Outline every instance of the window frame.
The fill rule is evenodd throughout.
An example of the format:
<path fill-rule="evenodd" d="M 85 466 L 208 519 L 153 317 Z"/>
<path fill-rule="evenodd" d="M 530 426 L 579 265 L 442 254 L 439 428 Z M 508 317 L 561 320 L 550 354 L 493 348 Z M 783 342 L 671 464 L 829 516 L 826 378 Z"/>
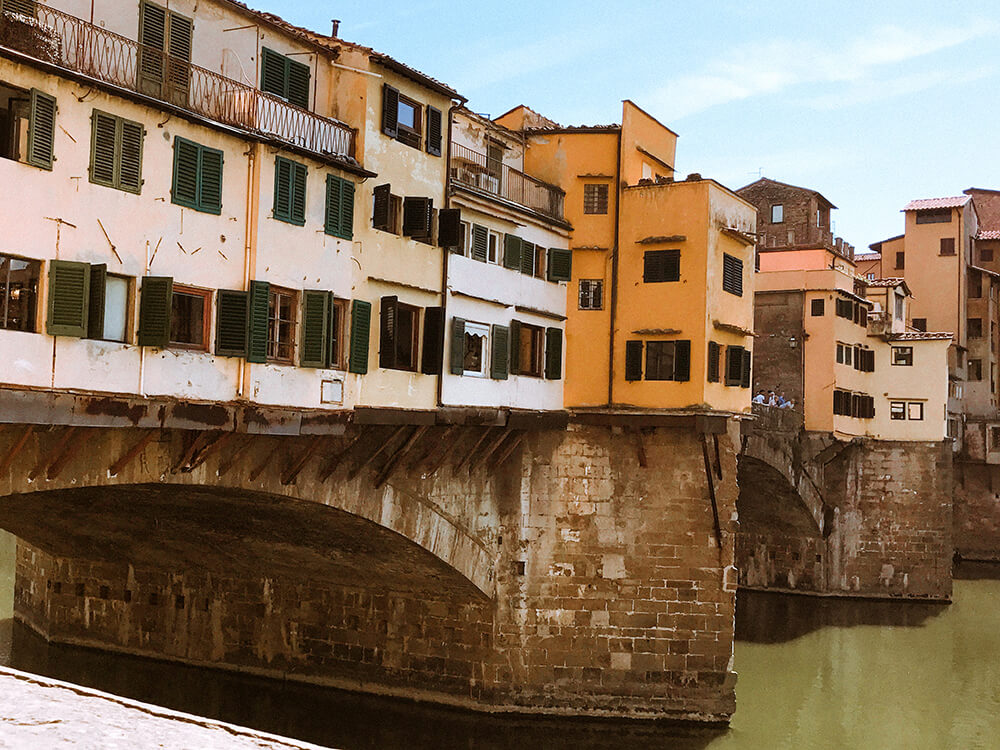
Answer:
<path fill-rule="evenodd" d="M 583 187 L 583 213 L 586 215 L 607 215 L 609 211 L 610 197 L 609 183 L 604 182 L 602 183 L 585 183 Z"/>
<path fill-rule="evenodd" d="M 643 283 L 675 283 L 681 280 L 681 251 L 677 249 L 655 250 L 645 251 L 643 255 Z M 657 277 L 662 273 L 662 278 Z"/>
<path fill-rule="evenodd" d="M 5 330 L 29 333 L 39 333 L 39 289 L 41 285 L 43 261 L 0 253 L 0 270 L 6 266 L 6 270 L 0 284 L 2 291 L 0 314 L 0 330 Z M 10 287 L 11 261 L 23 262 L 29 264 L 28 268 L 35 264 L 34 287 L 28 292 L 33 298 L 30 302 L 30 328 L 22 328 L 8 327 L 7 323 L 10 312 L 10 297 L 12 293 Z M 27 287 L 20 286 L 16 300 L 20 298 L 21 291 Z"/>
<path fill-rule="evenodd" d="M 463 376 L 486 378 L 490 378 L 491 348 L 491 329 L 490 324 L 465 320 L 464 326 L 463 355 Z M 467 338 L 471 333 L 480 335 L 482 339 L 482 349 L 480 357 L 480 370 L 470 370 L 465 365 L 465 360 L 468 353 L 467 348 Z"/>
<path fill-rule="evenodd" d="M 820 317 L 825 316 L 825 299 L 820 297 L 811 299 L 810 313 L 810 317 Z"/>
<path fill-rule="evenodd" d="M 770 224 L 784 224 L 783 207 L 783 203 L 770 204 Z"/>
<path fill-rule="evenodd" d="M 274 285 L 270 285 L 268 289 L 268 300 L 266 354 L 266 363 L 294 365 L 297 334 L 297 328 L 300 316 L 299 308 L 302 296 L 298 290 Z M 279 308 L 278 300 L 284 296 L 290 299 L 289 307 L 292 316 L 290 320 L 284 320 L 277 315 Z M 282 342 L 279 337 L 272 338 L 272 333 L 280 333 L 280 326 L 282 322 L 288 323 L 289 342 Z M 288 349 L 288 357 L 278 356 L 279 347 L 287 343 Z"/>
<path fill-rule="evenodd" d="M 114 273 L 105 273 L 105 285 L 103 319 L 103 325 L 100 340 L 114 343 L 129 344 L 133 338 L 134 298 L 135 277 Z M 124 281 L 126 290 L 125 295 L 125 309 L 123 313 L 125 325 L 122 339 L 107 338 L 106 332 L 108 313 L 108 302 L 106 290 L 108 278 Z M 211 321 L 207 324 L 211 329 Z"/>
<path fill-rule="evenodd" d="M 723 291 L 738 297 L 743 297 L 743 282 L 744 264 L 742 259 L 728 253 L 723 253 L 722 284 Z"/>
<path fill-rule="evenodd" d="M 174 283 L 171 290 L 170 321 L 170 332 L 167 344 L 167 348 L 193 351 L 208 352 L 210 347 L 211 327 L 211 316 L 212 302 L 214 294 L 212 289 Z M 200 298 L 202 302 L 202 344 L 197 344 L 179 341 L 174 338 L 173 304 L 179 295 L 195 298 Z"/>
<path fill-rule="evenodd" d="M 544 374 L 545 350 L 545 328 L 531 324 L 521 322 L 518 328 L 518 368 L 517 375 L 536 378 L 543 378 Z M 523 356 L 525 350 L 521 343 L 526 335 L 530 337 L 529 344 L 531 356 L 527 364 L 534 364 L 537 366 L 529 369 Z"/>
<path fill-rule="evenodd" d="M 892 366 L 913 366 L 913 346 L 891 346 L 891 356 L 890 361 Z"/>
<path fill-rule="evenodd" d="M 580 279 L 578 283 L 578 310 L 603 310 L 604 306 L 603 279 Z M 597 292 L 600 304 L 596 305 L 593 304 L 595 288 Z M 584 285 L 587 285 L 586 291 Z"/>
<path fill-rule="evenodd" d="M 423 104 L 399 92 L 396 112 L 397 124 L 397 140 L 405 145 L 420 149 L 424 130 L 423 125 Z M 412 108 L 414 115 L 413 119 L 414 123 L 412 127 L 404 124 L 400 118 L 400 110 L 404 105 Z"/>
<path fill-rule="evenodd" d="M 327 364 L 330 369 L 341 370 L 346 370 L 348 349 L 347 344 L 347 326 L 350 300 L 338 298 L 331 295 L 330 302 L 328 328 L 328 343 Z"/>

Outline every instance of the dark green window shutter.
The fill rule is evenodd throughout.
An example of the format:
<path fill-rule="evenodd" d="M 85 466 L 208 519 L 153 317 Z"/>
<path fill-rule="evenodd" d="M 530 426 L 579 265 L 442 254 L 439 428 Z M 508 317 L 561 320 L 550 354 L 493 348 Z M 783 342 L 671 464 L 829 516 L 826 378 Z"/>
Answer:
<path fill-rule="evenodd" d="M 167 53 L 171 56 L 167 61 L 167 100 L 174 104 L 181 106 L 186 106 L 188 102 L 188 94 L 190 86 L 190 65 L 192 46 L 193 24 L 192 20 L 171 11 L 169 15 L 168 26 Z"/>
<path fill-rule="evenodd" d="M 48 310 L 46 330 L 48 334 L 55 336 L 85 337 L 88 331 L 87 324 L 87 311 L 89 300 L 89 278 L 90 268 L 87 263 L 54 260 L 49 262 L 48 285 Z"/>
<path fill-rule="evenodd" d="M 442 156 L 442 112 L 434 107 L 427 105 L 426 130 L 426 151 L 430 154 L 436 156 Z"/>
<path fill-rule="evenodd" d="M 198 209 L 204 212 L 221 214 L 222 198 L 223 151 L 202 147 L 200 147 L 200 176 Z"/>
<path fill-rule="evenodd" d="M 639 340 L 626 341 L 625 362 L 625 379 L 628 381 L 636 381 L 641 380 L 642 376 L 643 342 Z"/>
<path fill-rule="evenodd" d="M 545 377 L 548 379 L 560 379 L 562 374 L 562 330 L 557 328 L 546 328 L 545 339 Z"/>
<path fill-rule="evenodd" d="M 679 281 L 680 275 L 680 250 L 662 250 L 660 251 L 648 251 L 644 253 L 644 265 L 643 282 L 648 283 Z"/>
<path fill-rule="evenodd" d="M 217 293 L 216 330 L 215 353 L 221 356 L 230 356 L 239 357 L 246 356 L 247 328 L 249 295 L 246 291 L 226 290 L 220 289 Z"/>
<path fill-rule="evenodd" d="M 262 91 L 274 94 L 282 98 L 286 97 L 286 84 L 285 63 L 287 58 L 265 47 L 261 51 L 261 78 L 260 87 Z"/>
<path fill-rule="evenodd" d="M 423 344 L 421 373 L 440 376 L 442 367 L 444 327 L 444 307 L 429 307 L 424 309 Z"/>
<path fill-rule="evenodd" d="M 547 278 L 551 281 L 570 281 L 572 277 L 572 253 L 569 249 L 553 248 L 548 248 L 547 271 Z"/>
<path fill-rule="evenodd" d="M 492 332 L 491 361 L 491 376 L 493 379 L 504 380 L 508 379 L 509 361 L 509 350 L 510 332 L 507 327 L 496 325 L 492 325 Z"/>
<path fill-rule="evenodd" d="M 301 226 L 305 224 L 305 207 L 307 170 L 306 166 L 279 156 L 275 162 L 275 180 L 273 214 L 276 219 Z"/>
<path fill-rule="evenodd" d="M 368 372 L 369 343 L 371 315 L 371 303 L 355 299 L 352 303 L 352 312 L 349 369 L 350 373 L 364 374 Z"/>
<path fill-rule="evenodd" d="M 749 350 L 744 349 L 742 353 L 741 372 L 741 380 L 740 385 L 744 388 L 749 388 L 751 384 L 751 363 L 752 355 Z"/>
<path fill-rule="evenodd" d="M 188 140 L 176 137 L 174 143 L 174 170 L 172 192 L 172 202 L 181 205 L 197 209 L 198 201 L 198 179 L 199 149 L 198 145 Z"/>
<path fill-rule="evenodd" d="M 162 83 L 164 79 L 164 59 L 163 54 L 166 50 L 166 24 L 167 10 L 157 5 L 144 2 L 140 3 L 139 34 L 139 87 L 142 92 L 158 97 L 162 95 Z"/>
<path fill-rule="evenodd" d="M 403 234 L 418 239 L 430 238 L 432 229 L 433 199 L 424 197 L 405 197 L 403 201 Z"/>
<path fill-rule="evenodd" d="M 471 255 L 472 259 L 483 262 L 487 262 L 488 256 L 489 230 L 484 226 L 476 224 L 471 227 Z"/>
<path fill-rule="evenodd" d="M 340 237 L 347 240 L 353 239 L 354 204 L 355 202 L 355 186 L 353 182 L 349 180 L 342 180 L 341 189 L 340 223 L 341 229 Z"/>
<path fill-rule="evenodd" d="M 90 173 L 90 181 L 99 184 L 115 188 L 115 168 L 117 136 L 117 118 L 94 109 L 92 116 L 92 135 Z"/>
<path fill-rule="evenodd" d="M 326 197 L 324 230 L 326 234 L 333 236 L 339 236 L 340 232 L 342 180 L 332 175 L 327 175 L 326 186 Z"/>
<path fill-rule="evenodd" d="M 458 317 L 453 317 L 451 326 L 450 347 L 450 372 L 454 375 L 462 375 L 464 371 L 465 329 L 466 320 Z"/>
<path fill-rule="evenodd" d="M 293 163 L 292 175 L 290 216 L 292 222 L 303 226 L 305 222 L 307 171 L 307 166 L 297 163 Z"/>
<path fill-rule="evenodd" d="M 520 371 L 520 350 L 521 328 L 520 322 L 516 320 L 512 320 L 509 329 L 510 340 L 509 351 L 509 373 L 516 376 Z"/>
<path fill-rule="evenodd" d="M 398 296 L 385 296 L 380 299 L 380 330 L 379 367 L 391 369 L 396 367 L 398 306 Z"/>
<path fill-rule="evenodd" d="M 521 245 L 520 270 L 522 274 L 529 275 L 533 275 L 535 259 L 535 245 L 529 242 L 525 242 L 522 238 Z"/>
<path fill-rule="evenodd" d="M 257 363 L 264 363 L 267 359 L 268 329 L 268 316 L 270 301 L 270 287 L 268 282 L 260 281 L 250 281 L 247 321 L 247 337 L 246 358 L 248 362 Z"/>
<path fill-rule="evenodd" d="M 690 381 L 691 342 L 688 340 L 680 340 L 674 342 L 674 375 L 673 379 L 676 381 Z"/>
<path fill-rule="evenodd" d="M 391 231 L 390 220 L 391 198 L 391 184 L 384 184 L 374 187 L 373 192 L 374 201 L 373 208 L 373 228 L 387 231 Z"/>
<path fill-rule="evenodd" d="M 140 123 L 124 120 L 119 120 L 120 132 L 120 154 L 118 187 L 123 190 L 140 194 L 142 183 L 142 152 L 144 129 Z"/>
<path fill-rule="evenodd" d="M 504 267 L 511 269 L 519 269 L 521 265 L 521 249 L 522 241 L 517 235 L 505 234 L 504 239 L 504 246 L 503 263 Z"/>
<path fill-rule="evenodd" d="M 172 301 L 172 277 L 158 277 L 148 276 L 143 278 L 140 293 L 139 320 L 137 342 L 140 346 L 165 347 L 169 344 Z"/>
<path fill-rule="evenodd" d="M 718 343 L 711 341 L 708 344 L 707 382 L 719 382 L 720 378 L 720 360 L 721 348 Z"/>
<path fill-rule="evenodd" d="M 382 132 L 392 138 L 396 138 L 398 131 L 398 116 L 399 94 L 398 90 L 386 84 L 383 84 Z"/>
<path fill-rule="evenodd" d="M 28 138 L 28 152 L 27 157 L 28 163 L 41 168 L 51 170 L 53 162 L 56 108 L 56 99 L 49 95 L 36 89 L 31 89 L 31 107 Z"/>
<path fill-rule="evenodd" d="M 303 294 L 302 313 L 302 328 L 300 354 L 300 365 L 304 367 L 323 368 L 327 363 L 327 355 L 328 333 L 326 327 L 328 319 L 328 309 L 330 302 L 330 295 L 327 291 L 305 290 Z"/>
<path fill-rule="evenodd" d="M 438 241 L 438 246 L 446 248 L 451 248 L 458 247 L 461 242 L 461 210 L 457 208 L 443 209 L 439 212 Z"/>
<path fill-rule="evenodd" d="M 87 321 L 88 328 L 87 337 L 93 339 L 103 339 L 104 335 L 105 294 L 106 290 L 106 264 L 91 264 L 89 278 L 89 295 Z"/>
<path fill-rule="evenodd" d="M 291 103 L 304 109 L 308 109 L 311 72 L 309 66 L 297 61 L 286 58 L 287 72 L 287 85 L 285 98 Z"/>

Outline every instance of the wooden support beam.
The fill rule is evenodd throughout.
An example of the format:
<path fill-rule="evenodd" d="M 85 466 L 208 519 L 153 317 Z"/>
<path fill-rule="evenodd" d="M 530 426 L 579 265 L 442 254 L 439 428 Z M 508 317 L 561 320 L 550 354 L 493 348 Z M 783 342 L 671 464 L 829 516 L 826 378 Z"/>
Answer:
<path fill-rule="evenodd" d="M 379 447 L 369 456 L 358 463 L 348 474 L 348 480 L 352 480 L 360 474 L 362 470 L 387 449 L 392 444 L 396 441 L 396 438 L 409 429 L 409 425 L 400 425 L 387 440 L 383 441 Z"/>
<path fill-rule="evenodd" d="M 704 466 L 709 492 L 713 515 L 715 536 L 717 545 L 721 551 L 722 546 L 721 528 L 713 477 L 710 464 L 709 453 L 706 435 L 702 433 L 701 438 Z"/>
<path fill-rule="evenodd" d="M 316 435 L 313 438 L 295 461 L 281 477 L 281 484 L 286 485 L 293 484 L 299 474 L 311 458 L 321 446 L 327 436 L 323 435 Z"/>
<path fill-rule="evenodd" d="M 172 468 L 170 473 L 177 473 L 187 466 L 198 450 L 206 444 L 212 433 L 204 432 L 199 432 L 190 438 L 190 430 L 188 434 L 190 441 L 180 458 Z"/>
<path fill-rule="evenodd" d="M 474 432 L 474 428 L 466 428 L 466 430 L 456 433 L 451 441 L 445 444 L 436 458 L 432 459 L 429 465 L 425 471 L 421 472 L 423 477 L 428 478 L 434 475 L 457 448 L 465 442 L 464 437 L 469 436 Z"/>
<path fill-rule="evenodd" d="M 248 477 L 248 481 L 253 482 L 260 476 L 267 467 L 276 453 L 277 453 L 277 450 L 266 450 L 263 458 L 254 469 L 252 469 Z"/>
<path fill-rule="evenodd" d="M 435 439 L 435 433 L 430 434 L 427 439 L 423 440 L 424 446 L 423 450 L 411 453 L 414 457 L 409 461 L 408 466 L 411 471 L 416 471 L 421 466 L 434 454 L 436 450 L 448 444 L 458 433 L 462 428 L 457 425 L 450 425 L 441 433 L 439 439 Z"/>
<path fill-rule="evenodd" d="M 146 446 L 160 435 L 161 429 L 151 429 L 145 431 L 141 438 L 122 456 L 108 468 L 108 476 L 112 477 L 116 476 L 144 450 Z"/>
<path fill-rule="evenodd" d="M 647 456 L 645 448 L 644 439 L 642 428 L 637 427 L 632 430 L 635 437 L 636 443 L 637 458 L 640 467 L 645 468 L 647 467 Z"/>
<path fill-rule="evenodd" d="M 343 448 L 333 454 L 330 457 L 320 470 L 317 476 L 318 481 L 322 483 L 327 481 L 333 474 L 351 450 L 360 440 L 364 432 L 359 429 Z"/>
<path fill-rule="evenodd" d="M 208 441 L 182 469 L 183 472 L 188 473 L 192 472 L 203 463 L 214 453 L 222 448 L 233 438 L 235 433 L 228 431 L 222 431 L 215 436 L 212 440 Z"/>
<path fill-rule="evenodd" d="M 424 434 L 428 430 L 429 426 L 423 425 L 414 429 L 412 433 L 396 452 L 395 454 L 390 457 L 377 476 L 375 484 L 375 488 L 380 488 L 388 479 L 401 460 L 405 457 Z"/>
<path fill-rule="evenodd" d="M 255 440 L 255 436 L 247 434 L 241 442 L 229 456 L 221 461 L 217 470 L 217 476 L 222 477 L 231 469 L 246 452 Z"/>
<path fill-rule="evenodd" d="M 29 481 L 33 481 L 49 468 L 61 454 L 69 443 L 77 429 L 76 427 L 71 427 L 63 429 L 59 438 L 49 451 L 42 453 L 37 464 L 28 476 Z"/>
<path fill-rule="evenodd" d="M 70 428 L 71 435 L 67 436 L 66 442 L 62 451 L 53 461 L 48 467 L 46 474 L 47 480 L 52 480 L 56 479 L 68 462 L 78 453 L 80 449 L 86 442 L 84 431 L 74 428 Z"/>
<path fill-rule="evenodd" d="M 5 475 L 15 459 L 29 439 L 34 429 L 34 425 L 27 425 L 23 430 L 21 435 L 10 447 L 2 460 L 0 460 L 0 476 Z"/>
<path fill-rule="evenodd" d="M 496 458 L 490 462 L 490 470 L 497 468 L 512 454 L 523 441 L 525 434 L 523 431 L 515 431 L 511 433 L 510 438 L 501 450 L 497 452 Z"/>
<path fill-rule="evenodd" d="M 723 480 L 723 474 L 721 461 L 719 437 L 717 433 L 712 435 L 714 446 L 714 467 L 716 475 L 719 480 Z"/>
<path fill-rule="evenodd" d="M 468 471 L 470 475 L 480 465 L 489 459 L 499 447 L 507 438 L 511 432 L 504 428 L 499 428 L 499 434 L 486 444 L 485 450 L 481 450 L 479 455 L 470 461 Z"/>
<path fill-rule="evenodd" d="M 454 469 L 456 472 L 461 469 L 464 464 L 473 457 L 478 449 L 488 437 L 492 429 L 493 428 L 487 428 L 482 431 L 479 437 L 457 463 Z"/>

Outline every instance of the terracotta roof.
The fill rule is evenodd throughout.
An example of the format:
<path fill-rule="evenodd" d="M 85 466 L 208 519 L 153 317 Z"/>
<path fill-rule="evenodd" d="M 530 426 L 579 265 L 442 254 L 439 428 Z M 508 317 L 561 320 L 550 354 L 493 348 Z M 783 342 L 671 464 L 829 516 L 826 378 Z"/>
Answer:
<path fill-rule="evenodd" d="M 927 332 L 909 331 L 911 332 L 898 333 L 890 335 L 889 339 L 893 341 L 939 340 L 950 340 L 954 338 L 953 334 L 948 332 Z"/>
<path fill-rule="evenodd" d="M 976 240 L 1000 240 L 1000 230 L 984 230 L 978 232 L 976 236 Z"/>
<path fill-rule="evenodd" d="M 868 252 L 866 253 L 856 253 L 854 257 L 856 261 L 861 261 L 876 260 L 881 258 L 881 252 Z"/>
<path fill-rule="evenodd" d="M 870 280 L 866 282 L 869 287 L 896 287 L 906 282 L 902 277 L 891 277 L 889 278 L 882 278 Z"/>
<path fill-rule="evenodd" d="M 545 127 L 527 128 L 524 132 L 528 134 L 557 133 L 563 133 L 580 132 L 584 133 L 591 132 L 615 132 L 621 129 L 620 124 L 608 124 L 606 125 Z"/>
<path fill-rule="evenodd" d="M 971 196 L 966 195 L 952 197 L 925 199 L 914 200 L 908 203 L 902 210 L 906 211 L 930 209 L 953 208 L 963 207 L 972 200 Z"/>

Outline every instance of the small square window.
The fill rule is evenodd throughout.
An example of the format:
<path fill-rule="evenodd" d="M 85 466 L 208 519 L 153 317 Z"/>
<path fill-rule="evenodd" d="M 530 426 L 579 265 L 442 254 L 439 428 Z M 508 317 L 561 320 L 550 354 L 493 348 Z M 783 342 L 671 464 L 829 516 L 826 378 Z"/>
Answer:
<path fill-rule="evenodd" d="M 609 188 L 608 184 L 584 184 L 584 214 L 608 214 Z"/>
<path fill-rule="evenodd" d="M 811 316 L 817 317 L 825 315 L 825 300 L 821 298 L 811 300 Z"/>
<path fill-rule="evenodd" d="M 906 403 L 902 401 L 890 401 L 890 420 L 906 420 Z"/>
<path fill-rule="evenodd" d="M 891 353 L 892 357 L 891 364 L 898 366 L 912 366 L 913 362 L 913 346 L 900 346 L 898 347 L 891 347 Z"/>
<path fill-rule="evenodd" d="M 41 268 L 41 262 L 0 255 L 0 329 L 35 332 L 39 281 Z"/>
<path fill-rule="evenodd" d="M 174 285 L 171 300 L 171 316 L 169 344 L 171 347 L 207 351 L 209 336 L 208 326 L 210 317 L 209 306 L 212 294 L 210 290 Z"/>
<path fill-rule="evenodd" d="M 603 309 L 603 280 L 584 279 L 579 280 L 579 302 L 578 306 L 580 310 L 598 310 Z"/>
<path fill-rule="evenodd" d="M 912 328 L 918 331 L 926 332 L 927 328 L 927 318 L 912 318 Z"/>
<path fill-rule="evenodd" d="M 771 223 L 783 223 L 783 204 L 775 204 L 771 206 Z"/>
<path fill-rule="evenodd" d="M 909 402 L 907 405 L 907 419 L 913 421 L 922 421 L 924 418 L 924 402 Z"/>
<path fill-rule="evenodd" d="M 519 340 L 511 343 L 518 346 L 519 375 L 542 378 L 543 372 L 544 350 L 544 332 L 542 328 L 521 323 L 519 327 Z"/>
<path fill-rule="evenodd" d="M 951 256 L 955 255 L 955 238 L 940 238 L 940 254 Z"/>
<path fill-rule="evenodd" d="M 463 375 L 478 377 L 487 377 L 487 372 L 489 333 L 489 325 L 471 322 L 465 322 L 463 369 Z"/>

